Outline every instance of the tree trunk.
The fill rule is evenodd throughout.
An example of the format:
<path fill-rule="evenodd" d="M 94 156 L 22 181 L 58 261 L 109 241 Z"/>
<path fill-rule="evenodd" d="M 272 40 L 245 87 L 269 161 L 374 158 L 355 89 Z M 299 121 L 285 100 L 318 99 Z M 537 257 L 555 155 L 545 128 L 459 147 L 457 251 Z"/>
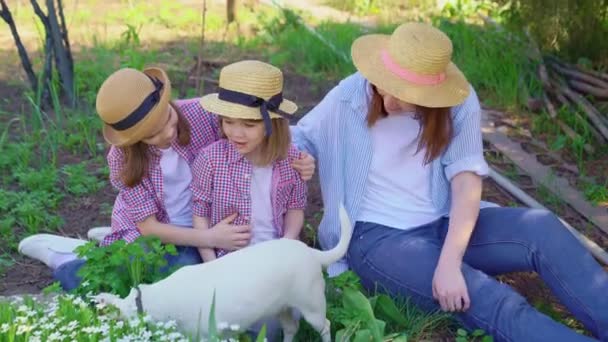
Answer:
<path fill-rule="evenodd" d="M 65 46 L 67 39 L 67 32 L 62 32 L 57 16 L 57 12 L 55 8 L 54 0 L 46 0 L 48 12 L 48 19 L 51 39 L 53 44 L 53 51 L 56 58 L 56 67 L 59 73 L 63 90 L 71 107 L 75 107 L 74 83 L 73 66 L 71 52 L 69 49 L 69 45 Z"/>
<path fill-rule="evenodd" d="M 34 71 L 28 54 L 22 42 L 17 30 L 16 26 L 9 8 L 6 4 L 4 0 L 0 0 L 0 16 L 9 26 L 19 54 L 23 69 L 24 69 L 27 75 L 29 83 L 34 91 L 37 92 L 38 88 L 38 81 L 36 75 Z"/>
<path fill-rule="evenodd" d="M 236 6 L 236 4 L 237 0 L 227 0 L 227 23 L 229 24 L 235 21 L 237 17 Z"/>

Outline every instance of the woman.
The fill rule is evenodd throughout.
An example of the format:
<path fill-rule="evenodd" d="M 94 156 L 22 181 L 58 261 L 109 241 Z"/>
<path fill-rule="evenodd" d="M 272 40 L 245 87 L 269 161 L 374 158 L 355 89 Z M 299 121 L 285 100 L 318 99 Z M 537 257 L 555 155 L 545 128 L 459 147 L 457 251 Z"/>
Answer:
<path fill-rule="evenodd" d="M 162 242 L 178 245 L 178 255 L 167 257 L 169 266 L 194 264 L 202 262 L 197 248 L 219 247 L 228 250 L 240 249 L 248 244 L 251 234 L 249 225 L 230 225 L 236 214 L 227 217 L 208 230 L 184 229 L 192 227 L 191 193 L 190 184 L 192 177 L 190 168 L 200 150 L 219 139 L 220 133 L 217 117 L 200 106 L 199 99 L 171 102 L 171 83 L 165 72 L 158 68 L 150 68 L 140 71 L 124 67 L 107 78 L 98 91 L 96 102 L 97 111 L 103 123 L 103 137 L 112 146 L 107 156 L 111 182 L 118 191 L 112 214 L 112 231 L 103 239 L 102 246 L 120 239 L 131 242 L 141 235 L 151 235 L 159 237 Z M 54 277 L 67 292 L 80 284 L 77 272 L 86 261 L 77 258 L 73 250 L 87 241 L 46 234 L 37 234 L 22 240 L 19 246 L 20 253 L 41 261 L 53 269 Z M 304 179 L 311 179 L 315 161 L 305 155 L 303 159 L 295 160 L 293 165 Z"/>
<path fill-rule="evenodd" d="M 510 287 L 495 280 L 492 275 L 516 271 L 533 271 L 538 273 L 558 297 L 597 338 L 608 339 L 608 275 L 551 212 L 520 208 L 503 208 L 481 201 L 482 177 L 487 175 L 488 167 L 483 157 L 480 123 L 481 109 L 475 93 L 464 76 L 451 61 L 452 43 L 446 35 L 431 26 L 419 22 L 399 26 L 392 35 L 369 35 L 358 38 L 352 45 L 352 57 L 358 72 L 344 80 L 328 94 L 320 104 L 304 117 L 292 131 L 295 145 L 310 152 L 318 161 L 324 203 L 329 204 L 343 201 L 355 225 L 347 260 L 330 266 L 329 275 L 336 275 L 350 267 L 358 274 L 367 289 L 384 291 L 395 297 L 407 297 L 424 310 L 441 309 L 455 313 L 464 326 L 483 329 L 498 341 L 591 341 L 589 337 L 578 334 L 537 311 Z M 321 248 L 330 249 L 339 239 L 338 207 L 328 206 L 319 228 Z"/>

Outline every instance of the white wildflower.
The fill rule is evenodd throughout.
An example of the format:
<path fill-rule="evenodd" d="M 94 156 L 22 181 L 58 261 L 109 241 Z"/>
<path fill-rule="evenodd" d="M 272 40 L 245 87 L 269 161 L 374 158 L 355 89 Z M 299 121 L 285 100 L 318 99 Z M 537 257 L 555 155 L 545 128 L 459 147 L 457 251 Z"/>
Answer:
<path fill-rule="evenodd" d="M 151 322 L 152 321 L 152 317 L 147 314 L 143 316 L 143 321 L 147 323 Z"/>
<path fill-rule="evenodd" d="M 175 320 L 171 320 L 164 323 L 164 327 L 165 329 L 169 329 L 176 328 L 177 326 L 177 324 Z"/>
<path fill-rule="evenodd" d="M 69 330 L 73 330 L 77 328 L 79 324 L 79 322 L 75 320 L 73 320 L 68 323 L 68 328 Z"/>
<path fill-rule="evenodd" d="M 54 332 L 50 334 L 48 338 L 50 342 L 51 341 L 59 341 L 64 339 L 65 337 L 64 335 L 59 333 L 60 332 Z"/>
<path fill-rule="evenodd" d="M 33 330 L 33 327 L 29 325 L 20 325 L 17 330 L 16 333 L 17 335 L 21 335 L 29 332 Z"/>
<path fill-rule="evenodd" d="M 9 324 L 7 323 L 5 323 L 0 326 L 0 332 L 3 333 L 7 333 L 10 328 Z"/>
<path fill-rule="evenodd" d="M 219 322 L 217 325 L 217 329 L 221 331 L 224 330 L 228 329 L 229 328 L 229 324 L 226 322 Z"/>
<path fill-rule="evenodd" d="M 29 338 L 29 342 L 41 342 L 41 340 L 40 336 L 36 335 L 37 336 L 33 336 Z"/>
<path fill-rule="evenodd" d="M 240 326 L 237 324 L 232 324 L 231 323 L 230 328 L 232 331 L 236 331 L 240 330 Z"/>
<path fill-rule="evenodd" d="M 107 307 L 107 304 L 103 302 L 98 302 L 100 303 L 97 303 L 95 307 L 97 308 L 95 309 L 101 310 Z"/>
<path fill-rule="evenodd" d="M 26 312 L 30 309 L 25 305 L 21 305 L 17 308 L 17 312 Z"/>
<path fill-rule="evenodd" d="M 124 326 L 124 322 L 122 321 L 118 321 L 117 323 L 116 321 L 116 326 L 118 329 L 122 329 Z"/>
<path fill-rule="evenodd" d="M 85 281 L 80 285 L 84 287 L 88 287 L 90 285 L 90 281 Z"/>

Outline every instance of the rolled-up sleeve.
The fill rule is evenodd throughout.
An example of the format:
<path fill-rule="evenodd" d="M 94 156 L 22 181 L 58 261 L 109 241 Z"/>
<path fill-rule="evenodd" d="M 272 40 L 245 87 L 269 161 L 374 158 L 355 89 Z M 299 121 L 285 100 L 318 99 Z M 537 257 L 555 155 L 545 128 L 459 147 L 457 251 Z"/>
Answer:
<path fill-rule="evenodd" d="M 192 200 L 192 211 L 194 216 L 210 218 L 211 216 L 212 193 L 213 179 L 213 168 L 209 157 L 207 153 L 209 149 L 203 149 L 194 162 L 192 168 L 192 180 L 191 184 Z"/>
<path fill-rule="evenodd" d="M 453 121 L 453 136 L 451 141 L 442 157 L 442 162 L 447 179 L 450 180 L 459 173 L 464 172 L 472 172 L 482 177 L 488 175 L 489 169 L 483 155 L 483 145 L 481 127 L 481 109 L 478 98 L 472 87 L 470 94 L 463 104 L 457 106 L 452 109 Z"/>

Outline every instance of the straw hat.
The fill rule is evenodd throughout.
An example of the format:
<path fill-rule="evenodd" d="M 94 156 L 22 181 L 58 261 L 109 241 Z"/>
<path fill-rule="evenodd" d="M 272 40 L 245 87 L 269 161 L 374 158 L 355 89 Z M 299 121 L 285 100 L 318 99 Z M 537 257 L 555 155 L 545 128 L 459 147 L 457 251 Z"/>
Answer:
<path fill-rule="evenodd" d="M 204 96 L 200 101 L 202 106 L 207 110 L 221 116 L 240 119 L 263 120 L 269 124 L 269 119 L 287 117 L 297 111 L 297 105 L 293 102 L 282 98 L 283 84 L 283 75 L 281 70 L 269 64 L 253 60 L 245 60 L 228 65 L 221 69 L 219 80 L 219 92 Z M 268 114 L 268 121 L 264 116 L 265 110 Z"/>
<path fill-rule="evenodd" d="M 134 144 L 155 133 L 167 122 L 169 113 L 168 108 L 171 95 L 171 83 L 164 70 L 157 68 L 148 68 L 141 71 L 128 68 L 124 68 L 115 72 L 106 79 L 99 89 L 96 100 L 96 107 L 98 114 L 104 123 L 103 134 L 106 141 L 114 146 L 126 146 Z"/>
<path fill-rule="evenodd" d="M 352 58 L 357 70 L 374 85 L 403 101 L 414 104 L 427 107 L 450 107 L 460 104 L 467 98 L 470 89 L 468 81 L 456 65 L 451 62 L 452 50 L 452 44 L 450 40 L 444 33 L 430 25 L 422 23 L 407 23 L 401 25 L 390 35 L 373 34 L 360 37 L 353 42 L 351 49 Z"/>

